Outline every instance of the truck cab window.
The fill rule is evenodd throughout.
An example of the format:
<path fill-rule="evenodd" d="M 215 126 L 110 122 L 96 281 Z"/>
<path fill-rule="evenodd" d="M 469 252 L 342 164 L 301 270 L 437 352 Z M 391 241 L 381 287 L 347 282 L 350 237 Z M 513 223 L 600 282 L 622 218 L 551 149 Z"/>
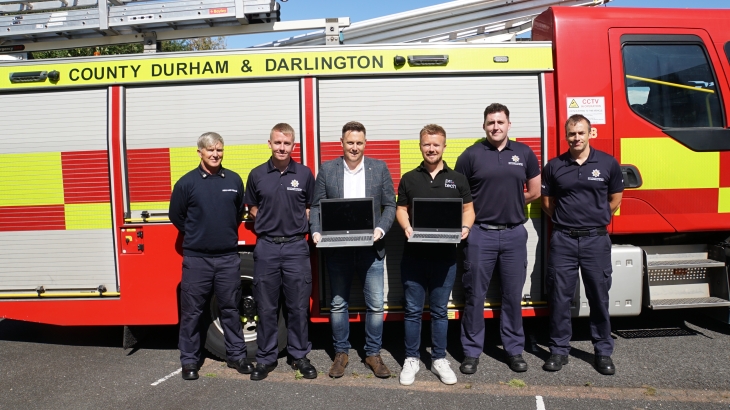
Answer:
<path fill-rule="evenodd" d="M 698 44 L 629 44 L 623 46 L 624 69 L 627 98 L 633 111 L 649 121 L 663 128 L 723 127 L 723 117 L 714 74 L 702 46 Z"/>

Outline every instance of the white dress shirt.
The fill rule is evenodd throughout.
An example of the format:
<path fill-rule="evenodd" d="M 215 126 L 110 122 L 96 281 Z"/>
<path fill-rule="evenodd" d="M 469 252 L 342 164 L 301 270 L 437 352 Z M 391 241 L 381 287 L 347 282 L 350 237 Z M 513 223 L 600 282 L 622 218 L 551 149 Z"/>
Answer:
<path fill-rule="evenodd" d="M 366 190 L 364 162 L 364 157 L 358 166 L 354 170 L 350 170 L 343 158 L 344 173 L 343 184 L 343 198 L 366 198 Z M 385 234 L 384 229 L 376 227 L 381 233 L 381 239 Z"/>

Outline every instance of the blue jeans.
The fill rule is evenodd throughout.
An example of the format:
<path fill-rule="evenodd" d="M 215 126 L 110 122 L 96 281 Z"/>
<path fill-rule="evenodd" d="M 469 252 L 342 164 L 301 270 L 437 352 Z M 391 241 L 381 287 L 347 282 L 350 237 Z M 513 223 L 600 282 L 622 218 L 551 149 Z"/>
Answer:
<path fill-rule="evenodd" d="M 333 341 L 336 352 L 348 353 L 351 346 L 349 340 L 349 314 L 348 310 L 352 277 L 357 274 L 364 286 L 364 293 L 366 305 L 366 314 L 365 329 L 366 333 L 365 350 L 367 356 L 379 355 L 382 343 L 384 302 L 384 259 L 379 259 L 374 247 L 334 248 L 325 252 L 327 271 L 329 275 L 332 295 L 330 320 L 332 327 Z"/>
<path fill-rule="evenodd" d="M 405 341 L 406 357 L 420 357 L 419 352 L 421 337 L 422 314 L 423 314 L 426 289 L 429 293 L 429 305 L 431 317 L 432 360 L 446 358 L 446 353 L 448 322 L 447 305 L 455 279 L 457 266 L 455 259 L 435 260 L 403 256 L 401 267 L 401 277 L 405 294 Z"/>

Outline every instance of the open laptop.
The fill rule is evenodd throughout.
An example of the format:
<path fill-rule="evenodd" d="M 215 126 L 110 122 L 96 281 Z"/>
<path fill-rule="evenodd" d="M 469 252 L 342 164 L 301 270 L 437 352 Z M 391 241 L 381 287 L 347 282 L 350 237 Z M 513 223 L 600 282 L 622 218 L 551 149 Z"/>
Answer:
<path fill-rule="evenodd" d="M 373 244 L 374 220 L 373 198 L 354 198 L 352 199 L 323 199 L 320 203 L 320 214 L 322 230 L 320 240 L 316 247 L 342 247 L 369 246 Z"/>
<path fill-rule="evenodd" d="M 461 198 L 414 198 L 412 206 L 412 221 L 413 233 L 407 242 L 446 243 L 458 243 L 461 241 L 462 223 L 462 212 L 463 202 Z"/>

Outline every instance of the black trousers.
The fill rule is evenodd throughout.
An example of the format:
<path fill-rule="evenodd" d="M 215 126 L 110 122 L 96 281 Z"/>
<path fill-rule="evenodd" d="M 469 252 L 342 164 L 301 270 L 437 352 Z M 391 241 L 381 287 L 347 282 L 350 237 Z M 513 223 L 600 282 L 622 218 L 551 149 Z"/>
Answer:
<path fill-rule="evenodd" d="M 237 254 L 220 256 L 200 257 L 184 256 L 181 289 L 181 313 L 179 337 L 179 347 L 181 364 L 199 363 L 201 348 L 201 340 L 200 333 L 208 330 L 200 328 L 200 319 L 206 305 L 210 301 L 211 293 L 215 294 L 220 312 L 220 320 L 224 335 L 227 356 L 227 360 L 238 360 L 246 356 L 246 345 L 243 338 L 242 327 L 238 307 L 238 303 L 241 297 L 240 258 Z"/>
<path fill-rule="evenodd" d="M 282 288 L 285 298 L 287 317 L 288 353 L 295 359 L 303 358 L 312 350 L 308 335 L 309 300 L 312 290 L 312 276 L 308 243 L 303 239 L 285 243 L 276 243 L 260 237 L 254 250 L 254 264 L 253 291 L 257 306 L 259 318 L 257 329 L 257 341 L 258 349 L 256 357 L 258 363 L 269 364 L 276 362 L 278 354 L 278 303 Z"/>

